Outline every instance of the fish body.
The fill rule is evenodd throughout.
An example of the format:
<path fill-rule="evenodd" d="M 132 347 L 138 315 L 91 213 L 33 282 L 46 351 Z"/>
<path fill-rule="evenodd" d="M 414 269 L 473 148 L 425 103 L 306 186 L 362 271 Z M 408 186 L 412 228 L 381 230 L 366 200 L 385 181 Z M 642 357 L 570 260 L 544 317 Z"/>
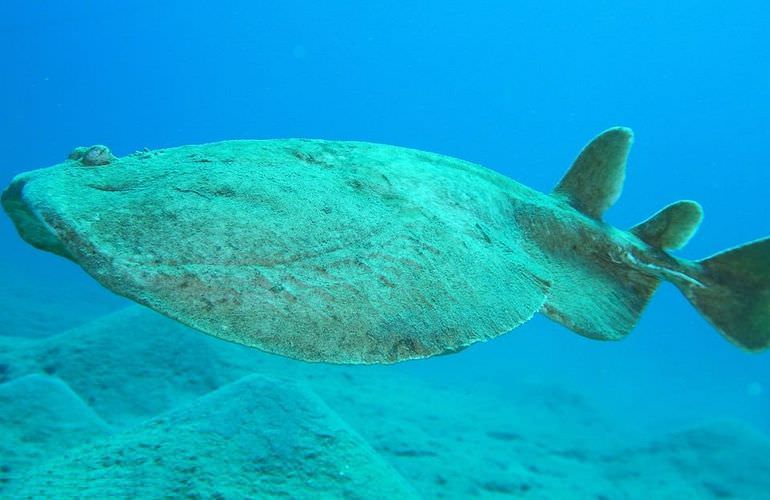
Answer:
<path fill-rule="evenodd" d="M 723 256 L 716 265 L 677 258 L 668 251 L 684 245 L 700 223 L 700 206 L 690 201 L 676 202 L 628 232 L 603 223 L 600 216 L 619 197 L 632 136 L 628 129 L 616 128 L 603 132 L 588 145 L 552 193 L 541 193 L 491 170 L 456 158 L 399 147 L 359 142 L 304 140 L 233 141 L 140 152 L 117 159 L 103 146 L 76 149 L 63 164 L 18 175 L 3 193 L 2 204 L 25 241 L 78 263 L 105 287 L 206 333 L 238 343 L 303 360 L 342 363 L 387 363 L 453 352 L 507 332 L 541 312 L 584 336 L 605 340 L 621 339 L 632 329 L 661 279 L 673 281 L 728 338 L 750 350 L 764 349 L 770 342 L 770 276 L 769 239 L 762 240 L 739 252 L 739 266 Z M 716 311 L 735 289 L 740 315 Z M 740 285 L 733 283 L 747 273 L 755 277 Z"/>

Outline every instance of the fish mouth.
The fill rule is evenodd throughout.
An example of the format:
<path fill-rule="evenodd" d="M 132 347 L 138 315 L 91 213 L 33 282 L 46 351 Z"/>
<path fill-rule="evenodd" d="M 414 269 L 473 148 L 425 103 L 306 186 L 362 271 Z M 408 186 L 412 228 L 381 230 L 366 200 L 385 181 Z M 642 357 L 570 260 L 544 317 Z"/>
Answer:
<path fill-rule="evenodd" d="M 0 196 L 0 203 L 12 221 L 21 237 L 27 242 L 36 248 L 56 254 L 72 260 L 72 255 L 65 247 L 56 232 L 45 221 L 38 211 L 29 202 L 25 197 L 25 189 L 32 180 L 30 174 L 22 174 L 15 177 Z"/>

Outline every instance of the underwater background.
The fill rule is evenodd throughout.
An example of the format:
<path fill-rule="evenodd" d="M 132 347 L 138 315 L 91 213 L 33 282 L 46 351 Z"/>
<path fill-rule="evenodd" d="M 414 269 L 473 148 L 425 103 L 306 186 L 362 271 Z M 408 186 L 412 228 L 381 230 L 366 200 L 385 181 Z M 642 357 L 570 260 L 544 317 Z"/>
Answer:
<path fill-rule="evenodd" d="M 540 316 L 505 335 L 453 355 L 389 366 L 335 367 L 285 360 L 207 338 L 110 294 L 70 262 L 24 244 L 7 217 L 0 217 L 0 496 L 185 496 L 234 498 L 268 496 L 433 497 L 628 498 L 770 498 L 770 353 L 747 354 L 722 339 L 670 284 L 662 284 L 632 335 L 617 344 L 587 340 Z M 0 52 L 5 66 L 0 83 L 0 185 L 21 172 L 61 162 L 76 145 L 107 144 L 118 157 L 140 150 L 224 140 L 299 137 L 379 142 L 433 151 L 482 164 L 541 191 L 551 191 L 582 147 L 598 132 L 619 124 L 636 131 L 623 195 L 604 217 L 611 225 L 627 229 L 675 199 L 696 199 L 706 215 L 697 236 L 677 256 L 700 258 L 770 234 L 770 3 L 759 1 L 421 2 L 199 2 L 26 2 L 9 0 L 0 5 Z M 221 421 L 232 437 L 269 448 L 307 422 L 296 415 L 321 413 L 350 436 L 358 452 L 329 458 L 352 464 L 342 488 L 333 473 L 315 478 L 314 457 L 299 462 L 308 469 L 291 483 L 290 451 L 266 453 L 263 462 L 279 456 L 278 473 L 241 468 L 254 458 L 232 452 L 226 469 L 215 453 L 227 449 L 193 432 L 174 440 L 214 453 L 191 469 L 171 464 L 161 478 L 142 468 L 141 454 L 159 451 L 125 444 L 133 439 L 153 444 L 146 422 L 160 418 L 172 422 L 166 433 L 211 421 L 208 396 L 233 413 Z M 273 394 L 285 400 L 280 414 L 268 404 L 243 410 L 244 394 Z M 95 459 L 110 450 L 134 458 L 119 462 Z M 256 420 L 227 425 L 246 413 Z M 128 478 L 143 477 L 144 490 Z M 236 381 L 252 372 L 263 378 Z"/>

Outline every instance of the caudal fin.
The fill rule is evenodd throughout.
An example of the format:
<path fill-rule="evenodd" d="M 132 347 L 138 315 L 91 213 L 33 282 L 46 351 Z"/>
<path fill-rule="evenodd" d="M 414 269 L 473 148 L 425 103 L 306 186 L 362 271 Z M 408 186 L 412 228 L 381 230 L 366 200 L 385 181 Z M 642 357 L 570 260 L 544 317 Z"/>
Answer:
<path fill-rule="evenodd" d="M 703 271 L 702 286 L 695 284 L 681 284 L 680 288 L 690 301 L 709 322 L 713 325 L 729 340 L 740 347 L 749 351 L 760 351 L 770 347 L 770 237 L 740 246 L 712 256 L 699 262 Z"/>

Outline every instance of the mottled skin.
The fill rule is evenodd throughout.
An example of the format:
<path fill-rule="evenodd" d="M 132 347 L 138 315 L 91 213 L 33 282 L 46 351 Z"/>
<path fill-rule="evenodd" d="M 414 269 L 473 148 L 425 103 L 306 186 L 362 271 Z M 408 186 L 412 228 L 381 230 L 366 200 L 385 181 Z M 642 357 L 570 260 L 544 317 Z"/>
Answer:
<path fill-rule="evenodd" d="M 366 143 L 305 140 L 234 141 L 137 153 L 97 165 L 85 158 L 112 158 L 108 151 L 80 151 L 64 164 L 18 175 L 3 194 L 2 203 L 24 239 L 37 247 L 72 259 L 107 288 L 211 335 L 298 359 L 343 363 L 385 363 L 452 352 L 511 330 L 540 311 L 579 333 L 597 339 L 619 339 L 630 331 L 661 278 L 670 279 L 695 302 L 693 291 L 711 279 L 707 266 L 678 259 L 634 235 L 603 224 L 598 217 L 619 196 L 631 136 L 629 130 L 617 128 L 600 135 L 586 148 L 552 195 L 540 193 L 492 171 L 455 158 L 398 147 Z M 672 210 L 636 231 L 650 241 L 682 241 L 695 230 Z M 767 338 L 761 309 L 752 347 L 765 347 Z M 714 323 L 724 332 L 735 325 L 730 325 Z"/>
<path fill-rule="evenodd" d="M 389 362 L 450 352 L 506 332 L 530 318 L 543 304 L 549 282 L 533 257 L 537 251 L 511 223 L 511 197 L 539 195 L 495 173 L 460 160 L 403 148 L 363 143 L 298 140 L 236 141 L 134 154 L 97 168 L 75 161 L 18 176 L 4 194 L 3 203 L 27 242 L 75 261 L 108 288 L 200 330 L 228 340 L 301 359 L 350 363 Z"/>

